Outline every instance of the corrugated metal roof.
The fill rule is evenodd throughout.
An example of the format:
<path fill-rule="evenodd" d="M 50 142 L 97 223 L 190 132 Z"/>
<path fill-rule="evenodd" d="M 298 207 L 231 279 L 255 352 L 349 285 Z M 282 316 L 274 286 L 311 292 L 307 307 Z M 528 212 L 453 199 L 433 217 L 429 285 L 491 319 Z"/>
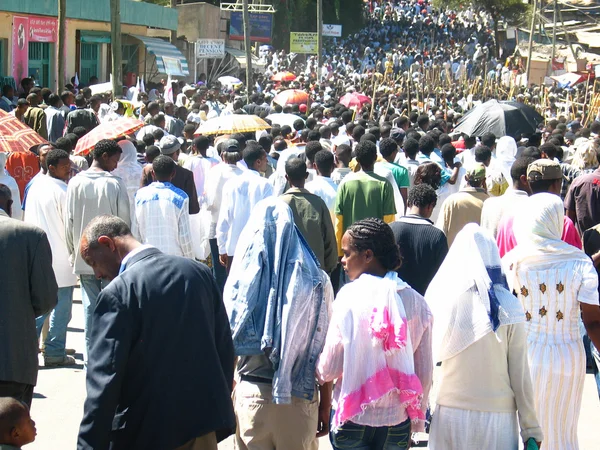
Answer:
<path fill-rule="evenodd" d="M 137 25 L 170 30 L 176 30 L 178 23 L 178 10 L 148 3 L 126 0 L 121 0 L 121 22 L 125 24 Z M 103 22 L 110 22 L 110 7 L 109 0 L 72 0 L 67 3 L 67 18 Z M 0 7 L 0 11 L 6 11 L 21 14 L 43 15 L 56 17 L 58 9 L 58 0 L 20 0 L 16 1 L 4 1 Z"/>

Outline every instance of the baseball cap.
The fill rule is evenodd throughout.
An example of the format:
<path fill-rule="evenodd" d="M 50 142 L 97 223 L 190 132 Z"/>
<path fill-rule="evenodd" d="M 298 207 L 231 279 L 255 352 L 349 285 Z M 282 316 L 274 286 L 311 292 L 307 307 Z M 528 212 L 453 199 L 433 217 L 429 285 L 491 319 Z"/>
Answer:
<path fill-rule="evenodd" d="M 179 141 L 176 137 L 172 135 L 168 135 L 160 139 L 159 146 L 162 155 L 172 155 L 180 149 L 181 145 Z"/>
<path fill-rule="evenodd" d="M 540 159 L 533 162 L 528 166 L 527 173 L 527 177 L 528 181 L 553 180 L 562 179 L 563 175 L 562 170 L 558 162 L 548 159 Z"/>
<path fill-rule="evenodd" d="M 484 164 L 482 163 L 475 163 L 467 172 L 467 176 L 469 180 L 474 181 L 481 181 L 485 179 L 486 175 L 486 168 Z"/>
<path fill-rule="evenodd" d="M 223 143 L 223 147 L 224 151 L 231 152 L 239 152 L 239 144 L 237 140 L 235 139 L 228 139 Z"/>

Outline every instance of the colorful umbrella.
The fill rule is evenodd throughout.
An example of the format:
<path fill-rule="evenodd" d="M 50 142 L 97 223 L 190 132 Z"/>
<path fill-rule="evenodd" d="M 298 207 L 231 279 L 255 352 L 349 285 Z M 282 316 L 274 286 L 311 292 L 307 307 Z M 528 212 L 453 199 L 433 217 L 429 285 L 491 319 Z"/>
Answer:
<path fill-rule="evenodd" d="M 198 128 L 194 134 L 197 135 L 207 135 L 245 133 L 268 129 L 272 127 L 265 121 L 256 115 L 234 114 L 217 117 L 207 121 Z"/>
<path fill-rule="evenodd" d="M 0 152 L 6 152 L 27 153 L 33 147 L 38 145 L 48 143 L 38 133 L 12 115 L 0 109 Z"/>
<path fill-rule="evenodd" d="M 347 108 L 356 107 L 360 108 L 367 103 L 371 103 L 371 98 L 363 94 L 359 93 L 348 93 L 340 98 L 339 103 L 347 107 Z"/>
<path fill-rule="evenodd" d="M 273 102 L 283 106 L 290 104 L 307 104 L 309 100 L 309 95 L 305 91 L 294 89 L 289 89 L 279 93 L 274 97 Z"/>
<path fill-rule="evenodd" d="M 279 72 L 271 77 L 271 80 L 274 81 L 280 82 L 285 81 L 293 81 L 297 78 L 296 75 L 290 72 Z"/>
<path fill-rule="evenodd" d="M 131 134 L 140 129 L 144 126 L 144 123 L 140 120 L 133 118 L 123 118 L 121 119 L 101 124 L 82 137 L 77 143 L 74 154 L 77 155 L 87 155 L 97 142 L 104 139 L 114 139 Z"/>

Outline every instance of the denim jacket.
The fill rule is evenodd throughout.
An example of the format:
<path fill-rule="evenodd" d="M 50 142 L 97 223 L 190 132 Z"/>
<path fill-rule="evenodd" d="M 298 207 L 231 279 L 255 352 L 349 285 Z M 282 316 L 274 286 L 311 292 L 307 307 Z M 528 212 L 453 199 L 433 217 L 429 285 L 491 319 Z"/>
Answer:
<path fill-rule="evenodd" d="M 268 356 L 275 370 L 273 382 L 273 398 L 275 403 L 290 403 L 293 396 L 312 400 L 315 388 L 315 368 L 318 357 L 323 348 L 330 316 L 329 310 L 333 297 L 333 291 L 326 273 L 320 269 L 317 260 L 295 225 L 292 212 L 288 205 L 274 196 L 259 202 L 255 207 L 238 241 L 231 270 L 224 291 L 224 300 L 230 321 L 236 355 L 256 355 L 264 353 Z"/>

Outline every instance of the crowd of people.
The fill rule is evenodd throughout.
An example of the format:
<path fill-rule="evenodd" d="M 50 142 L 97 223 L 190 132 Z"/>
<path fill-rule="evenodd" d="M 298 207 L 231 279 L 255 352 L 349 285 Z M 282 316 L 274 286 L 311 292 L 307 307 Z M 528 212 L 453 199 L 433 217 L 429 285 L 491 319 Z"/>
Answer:
<path fill-rule="evenodd" d="M 436 11 L 428 1 L 412 0 L 375 5 L 364 30 L 329 47 L 321 68 L 312 57 L 294 82 L 274 82 L 270 76 L 298 65 L 280 52 L 270 52 L 267 74 L 255 76 L 253 88 L 201 81 L 194 84 L 166 81 L 149 86 L 148 95 L 136 85 L 111 98 L 71 84 L 61 94 L 36 87 L 31 79 L 21 80 L 19 92 L 5 85 L 0 106 L 49 141 L 25 153 L 0 153 L 0 253 L 8 263 L 0 275 L 0 448 L 18 448 L 35 440 L 35 426 L 29 414 L 37 378 L 39 352 L 45 367 L 68 367 L 78 363 L 66 343 L 75 287 L 80 286 L 83 305 L 87 394 L 77 444 L 78 449 L 216 450 L 218 442 L 232 435 L 238 450 L 317 450 L 319 437 L 329 436 L 333 448 L 408 449 L 417 432 L 427 432 L 429 449 L 528 449 L 575 450 L 586 366 L 591 364 L 600 390 L 600 122 L 586 117 L 596 111 L 562 111 L 549 92 L 503 84 L 504 66 L 494 57 L 493 22 L 482 11 Z M 454 130 L 464 111 L 495 95 L 534 105 L 547 116 L 535 132 L 511 136 L 465 135 Z M 93 129 L 136 116 L 142 127 L 115 139 L 100 139 L 88 153 L 76 154 L 77 144 Z M 203 133 L 203 124 L 231 116 L 261 116 L 268 125 L 249 132 Z M 288 104 L 273 102 L 274 95 L 290 87 L 306 91 L 310 101 Z M 363 92 L 373 100 L 350 108 L 338 102 L 342 94 Z M 466 85 L 489 79 L 478 93 Z M 270 114 L 287 117 L 285 124 L 269 119 Z"/>

